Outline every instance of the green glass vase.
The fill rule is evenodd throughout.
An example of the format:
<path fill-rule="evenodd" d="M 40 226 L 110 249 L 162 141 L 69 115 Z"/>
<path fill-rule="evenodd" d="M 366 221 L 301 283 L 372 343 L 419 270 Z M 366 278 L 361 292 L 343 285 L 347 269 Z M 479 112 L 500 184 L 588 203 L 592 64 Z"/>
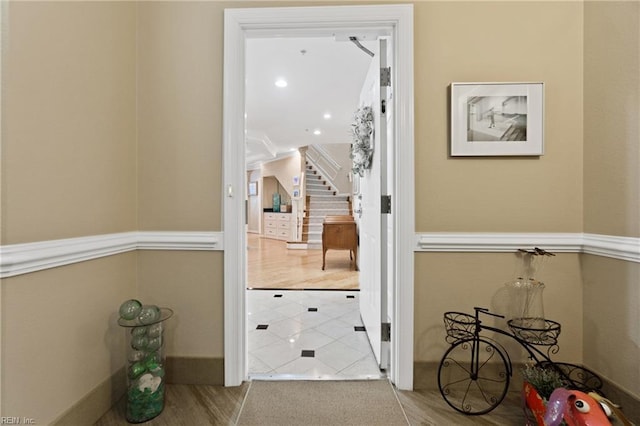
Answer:
<path fill-rule="evenodd" d="M 129 423 L 143 423 L 156 417 L 163 411 L 164 405 L 165 380 L 164 327 L 165 321 L 173 315 L 173 310 L 166 308 L 161 308 L 151 305 L 144 305 L 135 318 L 127 319 L 121 316 L 117 323 L 126 329 L 127 361 L 127 379 L 126 418 Z M 124 309 L 127 318 L 131 318 L 130 311 Z"/>

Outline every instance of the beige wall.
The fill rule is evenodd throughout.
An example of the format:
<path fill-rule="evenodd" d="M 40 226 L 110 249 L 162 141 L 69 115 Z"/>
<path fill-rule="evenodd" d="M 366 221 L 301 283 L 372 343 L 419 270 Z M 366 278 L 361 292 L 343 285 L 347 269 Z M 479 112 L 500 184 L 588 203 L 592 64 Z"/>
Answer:
<path fill-rule="evenodd" d="M 19 243 L 136 230 L 136 123 L 135 116 L 136 96 L 135 5 L 128 3 L 45 3 L 11 2 L 8 8 L 8 26 L 10 30 L 3 62 L 4 69 L 2 163 L 2 244 Z"/>
<path fill-rule="evenodd" d="M 294 155 L 278 160 L 262 164 L 261 170 L 263 178 L 272 176 L 277 179 L 276 191 L 279 191 L 281 197 L 281 201 L 285 201 L 290 204 L 291 197 L 293 192 L 293 177 L 296 176 L 301 177 L 302 174 L 300 161 L 300 155 L 297 151 Z M 271 197 L 272 192 L 263 194 L 268 197 Z"/>
<path fill-rule="evenodd" d="M 204 251 L 200 252 L 170 251 L 139 251 L 138 274 L 139 298 L 144 302 L 172 308 L 175 314 L 167 323 L 166 350 L 167 356 L 206 358 L 223 358 L 223 310 L 222 306 L 223 296 L 223 253 Z"/>
<path fill-rule="evenodd" d="M 640 394 L 640 334 L 640 264 L 590 255 L 584 255 L 582 259 L 584 287 L 584 360 L 587 365 L 605 377 L 616 383 L 639 398 Z"/>
<path fill-rule="evenodd" d="M 495 312 L 507 314 L 510 300 L 505 284 L 516 277 L 522 260 L 513 253 L 480 253 L 476 254 L 460 253 L 420 253 L 415 255 L 416 263 L 415 306 L 415 362 L 430 362 L 439 361 L 447 346 L 444 337 L 443 315 L 445 311 L 473 312 L 474 306 L 486 307 Z M 546 317 L 561 323 L 560 350 L 556 359 L 579 364 L 582 360 L 582 284 L 578 254 L 559 254 L 553 258 L 547 259 L 537 278 L 545 283 L 544 298 L 544 312 Z M 519 360 L 522 350 L 516 346 L 508 345 L 513 361 Z M 497 321 L 497 325 L 506 328 L 504 321 Z M 490 318 L 486 318 L 489 323 L 494 321 Z"/>
<path fill-rule="evenodd" d="M 137 230 L 136 142 L 136 34 L 135 5 L 131 3 L 12 2 L 3 6 L 2 96 L 1 223 L 2 245 Z M 33 417 L 40 424 L 48 424 L 110 376 L 124 363 L 124 336 L 115 322 L 114 314 L 122 301 L 136 294 L 136 253 L 129 253 L 2 280 L 1 314 L 2 326 L 1 406 L 3 415 Z"/>
<path fill-rule="evenodd" d="M 117 325 L 117 309 L 120 303 L 132 296 L 136 285 L 136 253 L 128 253 L 3 280 L 2 335 L 2 400 L 3 415 L 35 418 L 38 424 L 49 424 L 56 418 L 122 367 L 125 361 L 125 342 L 123 329 Z"/>
<path fill-rule="evenodd" d="M 574 2 L 426 2 L 415 5 L 416 161 L 416 232 L 582 232 L 582 4 Z M 542 81 L 545 85 L 545 154 L 538 158 L 452 158 L 448 156 L 449 115 L 448 90 L 449 83 L 466 81 Z M 447 310 L 472 311 L 473 306 L 485 306 L 504 312 L 504 283 L 516 277 L 516 256 L 512 254 L 444 253 L 416 253 L 415 258 L 415 361 L 438 361 L 445 348 L 442 314 Z M 536 277 L 546 283 L 544 298 L 546 316 L 562 323 L 559 357 L 577 363 L 582 362 L 582 293 L 580 268 L 577 255 L 564 254 L 549 260 L 544 276 Z"/>
<path fill-rule="evenodd" d="M 633 237 L 640 235 L 640 2 L 585 2 L 585 100 L 584 105 L 585 127 L 584 147 L 585 155 L 585 232 Z M 584 286 L 584 331 L 585 363 L 640 398 L 640 264 L 586 255 L 582 259 Z"/>
<path fill-rule="evenodd" d="M 584 106 L 585 128 L 584 142 L 585 232 L 600 234 L 640 237 L 640 23 L 640 2 L 589 1 L 585 3 L 585 101 Z"/>
<path fill-rule="evenodd" d="M 582 4 L 577 2 L 422 2 L 415 5 L 415 97 L 416 135 L 415 142 L 416 164 L 416 230 L 424 232 L 582 232 L 582 224 Z M 542 81 L 545 85 L 545 155 L 538 158 L 448 158 L 449 117 L 448 87 L 451 82 L 471 82 Z"/>
<path fill-rule="evenodd" d="M 202 231 L 221 231 L 222 121 L 222 81 L 223 27 L 222 8 L 218 4 L 202 2 L 139 2 L 137 26 L 138 32 L 138 91 L 139 225 L 141 230 Z"/>

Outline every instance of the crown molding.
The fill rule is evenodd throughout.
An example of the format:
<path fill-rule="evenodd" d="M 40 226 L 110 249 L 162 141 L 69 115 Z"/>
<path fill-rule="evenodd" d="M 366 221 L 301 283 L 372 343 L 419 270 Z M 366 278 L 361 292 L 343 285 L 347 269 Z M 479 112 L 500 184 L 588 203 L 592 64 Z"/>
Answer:
<path fill-rule="evenodd" d="M 222 232 L 147 232 L 141 231 L 110 234 L 8 245 L 0 246 L 0 278 L 5 278 L 113 255 L 135 250 L 222 250 Z"/>

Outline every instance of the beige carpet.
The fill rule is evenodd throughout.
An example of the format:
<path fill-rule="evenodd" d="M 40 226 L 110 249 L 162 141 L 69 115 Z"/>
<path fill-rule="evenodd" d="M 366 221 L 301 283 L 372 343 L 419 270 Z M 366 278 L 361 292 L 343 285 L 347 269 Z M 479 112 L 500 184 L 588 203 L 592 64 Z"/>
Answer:
<path fill-rule="evenodd" d="M 387 380 L 370 380 L 366 381 L 252 381 L 239 416 L 238 425 L 276 425 L 280 426 L 291 425 L 407 425 L 408 422 L 391 385 Z"/>

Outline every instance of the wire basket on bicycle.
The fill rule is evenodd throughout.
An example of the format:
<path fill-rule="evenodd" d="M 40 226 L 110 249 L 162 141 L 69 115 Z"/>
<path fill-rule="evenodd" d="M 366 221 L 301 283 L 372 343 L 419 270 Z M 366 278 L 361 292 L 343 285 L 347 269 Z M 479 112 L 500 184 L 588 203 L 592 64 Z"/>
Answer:
<path fill-rule="evenodd" d="M 507 322 L 508 326 L 516 337 L 530 344 L 545 346 L 552 346 L 557 345 L 561 327 L 559 323 L 554 321 L 542 318 L 513 318 Z"/>
<path fill-rule="evenodd" d="M 477 321 L 474 316 L 464 313 L 451 311 L 444 314 L 444 322 L 447 336 L 446 338 L 447 342 L 452 343 L 456 341 L 471 338 L 473 337 L 477 326 Z"/>

